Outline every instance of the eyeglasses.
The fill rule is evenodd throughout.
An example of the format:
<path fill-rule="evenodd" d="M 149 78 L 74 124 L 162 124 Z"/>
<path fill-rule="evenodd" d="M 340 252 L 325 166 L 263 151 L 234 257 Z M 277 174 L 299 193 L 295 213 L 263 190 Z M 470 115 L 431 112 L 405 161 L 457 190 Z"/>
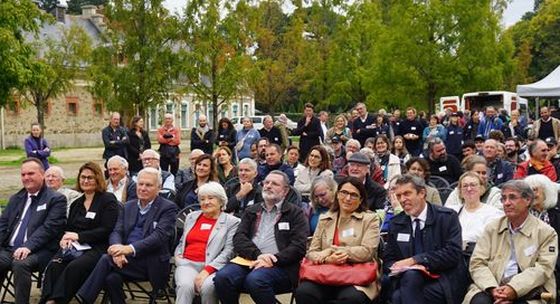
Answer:
<path fill-rule="evenodd" d="M 508 194 L 510 195 L 502 195 L 500 199 L 500 200 L 502 203 L 507 201 L 507 200 L 511 201 L 515 201 L 523 197 L 518 195 Z"/>
<path fill-rule="evenodd" d="M 159 158 L 153 157 L 145 157 L 141 159 L 144 161 L 152 161 L 159 160 Z"/>
<path fill-rule="evenodd" d="M 480 186 L 480 184 L 471 183 L 469 184 L 465 184 L 461 185 L 461 188 L 465 189 L 470 188 L 476 188 Z"/>
<path fill-rule="evenodd" d="M 341 190 L 336 194 L 341 198 L 345 198 L 349 197 L 351 200 L 355 201 L 360 199 L 360 195 L 356 193 L 345 191 L 347 190 Z"/>
<path fill-rule="evenodd" d="M 95 180 L 95 176 L 89 176 L 81 175 L 79 178 L 80 180 L 85 181 L 91 181 Z"/>

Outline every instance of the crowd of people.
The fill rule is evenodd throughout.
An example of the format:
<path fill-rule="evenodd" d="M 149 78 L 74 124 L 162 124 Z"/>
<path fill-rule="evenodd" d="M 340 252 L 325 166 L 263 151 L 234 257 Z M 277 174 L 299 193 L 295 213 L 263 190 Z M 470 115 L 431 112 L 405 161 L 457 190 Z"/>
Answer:
<path fill-rule="evenodd" d="M 32 125 L 32 134 L 26 141 L 27 158 L 21 165 L 22 190 L 12 196 L 0 219 L 0 277 L 12 271 L 16 303 L 28 303 L 32 272 L 43 272 L 41 303 L 67 303 L 75 298 L 84 303 L 94 303 L 102 289 L 112 303 L 125 303 L 123 281 L 149 281 L 154 291 L 165 290 L 172 272 L 176 303 L 190 303 L 199 297 L 202 303 L 238 303 L 241 292 L 249 294 L 255 303 L 274 303 L 277 294 L 292 293 L 296 303 L 557 303 L 560 215 L 558 190 L 560 122 L 547 107 L 540 108 L 540 119 L 530 120 L 515 110 L 510 113 L 490 106 L 480 111 L 445 112 L 427 117 L 410 106 L 402 119 L 399 110 L 368 112 L 365 104 L 358 103 L 350 113 L 337 115 L 330 126 L 327 112 L 314 113 L 314 105 L 307 104 L 296 128 L 291 131 L 283 114 L 275 122 L 271 116 L 264 117 L 262 130 L 255 130 L 249 117 L 243 118 L 241 130 L 236 130 L 228 118 L 221 118 L 216 131 L 211 129 L 205 116 L 201 115 L 191 133 L 189 166 L 180 168 L 180 130 L 173 125 L 173 116 L 167 113 L 157 135 L 159 150 L 153 150 L 141 117 L 134 117 L 129 129 L 121 126 L 119 113 L 112 113 L 110 124 L 103 131 L 105 169 L 93 162 L 86 162 L 79 171 L 74 189 L 63 187 L 64 173 L 61 167 L 48 165 L 49 149 L 38 125 Z M 177 234 L 175 225 L 178 215 L 185 216 L 181 234 Z M 299 137 L 299 146 L 291 142 L 294 136 Z"/>

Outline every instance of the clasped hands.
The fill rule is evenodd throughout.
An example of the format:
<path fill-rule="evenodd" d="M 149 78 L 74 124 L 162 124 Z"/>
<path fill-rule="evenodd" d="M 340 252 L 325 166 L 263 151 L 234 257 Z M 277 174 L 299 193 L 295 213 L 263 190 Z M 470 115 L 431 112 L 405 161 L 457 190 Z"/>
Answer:
<path fill-rule="evenodd" d="M 339 246 L 333 246 L 332 250 L 333 249 L 334 251 L 327 256 L 322 260 L 323 263 L 330 264 L 339 264 L 337 265 L 343 264 L 347 262 L 349 257 L 347 253 L 341 250 L 338 250 Z"/>
<path fill-rule="evenodd" d="M 396 262 L 389 269 L 393 272 L 398 272 L 404 268 L 408 267 L 415 266 L 415 269 L 424 270 L 426 270 L 425 266 L 419 264 L 411 257 L 409 258 L 403 259 Z"/>
<path fill-rule="evenodd" d="M 517 298 L 517 294 L 516 292 L 511 286 L 507 285 L 502 285 L 491 290 L 491 294 L 494 300 L 494 304 L 508 304 L 513 303 L 513 301 Z"/>
<path fill-rule="evenodd" d="M 112 245 L 108 248 L 107 253 L 113 258 L 113 262 L 115 263 L 117 267 L 122 268 L 128 263 L 128 261 L 125 257 L 134 253 L 134 252 L 131 246 L 130 245 L 114 244 L 116 245 Z"/>
<path fill-rule="evenodd" d="M 273 267 L 275 262 L 277 262 L 277 258 L 275 255 L 271 254 L 262 254 L 258 256 L 256 261 L 254 261 L 251 267 L 255 270 L 261 268 L 268 268 Z"/>

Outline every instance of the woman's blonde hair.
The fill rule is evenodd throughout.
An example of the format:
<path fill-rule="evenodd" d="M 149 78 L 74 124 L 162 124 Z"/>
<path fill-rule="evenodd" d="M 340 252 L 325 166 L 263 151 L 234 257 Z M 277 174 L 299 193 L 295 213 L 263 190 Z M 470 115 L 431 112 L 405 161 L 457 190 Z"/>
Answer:
<path fill-rule="evenodd" d="M 462 193 L 462 182 L 465 178 L 470 177 L 476 179 L 479 183 L 480 194 L 481 198 L 482 196 L 486 191 L 486 187 L 485 184 L 483 180 L 477 173 L 470 171 L 468 171 L 461 175 L 460 177 L 457 185 L 458 189 L 458 195 L 459 199 L 463 201 L 464 199 Z"/>

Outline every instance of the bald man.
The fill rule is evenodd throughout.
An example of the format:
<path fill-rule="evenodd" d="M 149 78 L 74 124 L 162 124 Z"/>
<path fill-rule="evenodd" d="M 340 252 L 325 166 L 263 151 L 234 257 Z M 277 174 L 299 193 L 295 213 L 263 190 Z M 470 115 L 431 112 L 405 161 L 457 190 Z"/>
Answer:
<path fill-rule="evenodd" d="M 110 122 L 108 126 L 102 130 L 102 137 L 105 148 L 103 155 L 103 157 L 106 161 L 110 158 L 115 155 L 119 155 L 126 159 L 127 157 L 127 145 L 129 142 L 126 129 L 120 125 L 121 119 L 119 112 L 113 112 L 110 117 Z"/>
<path fill-rule="evenodd" d="M 191 134 L 191 142 L 190 146 L 191 150 L 198 149 L 202 150 L 205 154 L 212 154 L 213 150 L 214 135 L 213 130 L 211 130 L 208 124 L 207 117 L 204 115 L 200 115 L 198 121 L 198 125 L 192 129 Z"/>
<path fill-rule="evenodd" d="M 179 147 L 180 143 L 180 129 L 174 127 L 173 123 L 174 119 L 172 114 L 166 112 L 164 119 L 163 126 L 158 129 L 158 141 L 160 145 L 159 151 L 161 156 L 160 161 L 160 166 L 162 170 L 167 171 L 175 175 L 176 175 L 179 167 L 180 151 Z"/>

